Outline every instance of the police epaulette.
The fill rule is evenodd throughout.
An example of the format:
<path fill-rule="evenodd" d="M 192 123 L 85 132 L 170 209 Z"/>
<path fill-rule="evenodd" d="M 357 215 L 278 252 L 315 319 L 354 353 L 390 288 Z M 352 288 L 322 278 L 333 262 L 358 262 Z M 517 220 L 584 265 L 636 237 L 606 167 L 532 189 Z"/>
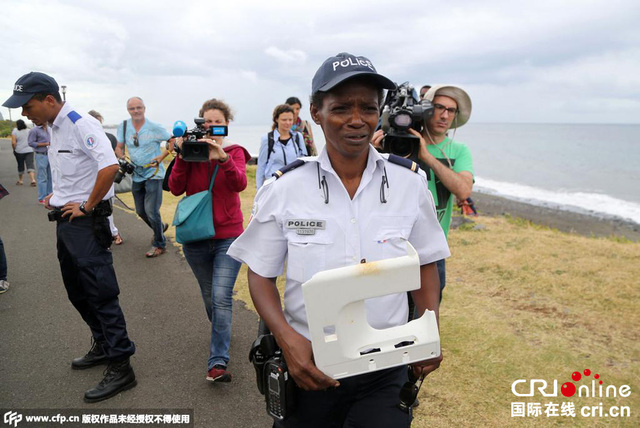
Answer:
<path fill-rule="evenodd" d="M 405 167 L 411 170 L 412 171 L 417 173 L 419 169 L 419 167 L 417 163 L 406 158 L 404 158 L 394 154 L 390 154 L 388 158 L 388 161 L 395 164 Z"/>
<path fill-rule="evenodd" d="M 70 111 L 67 115 L 70 120 L 75 124 L 82 116 L 75 111 Z"/>
<path fill-rule="evenodd" d="M 288 172 L 293 170 L 302 165 L 307 161 L 301 159 L 297 159 L 279 170 L 273 173 L 272 176 L 276 177 L 276 179 L 280 178 L 283 175 Z"/>

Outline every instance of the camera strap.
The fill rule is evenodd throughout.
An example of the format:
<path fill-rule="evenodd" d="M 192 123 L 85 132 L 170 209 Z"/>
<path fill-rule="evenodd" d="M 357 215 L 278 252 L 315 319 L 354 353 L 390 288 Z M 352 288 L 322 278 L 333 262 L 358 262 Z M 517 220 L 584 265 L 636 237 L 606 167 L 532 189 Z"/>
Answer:
<path fill-rule="evenodd" d="M 133 162 L 130 158 L 131 157 L 125 157 L 126 160 L 133 166 L 134 166 L 133 174 L 136 175 L 143 177 L 141 176 L 143 175 L 138 172 L 137 173 L 137 168 L 155 168 L 155 170 L 152 176 L 146 179 L 149 179 L 153 177 L 157 174 L 159 170 L 160 164 L 159 162 L 153 162 L 142 165 L 139 165 Z"/>

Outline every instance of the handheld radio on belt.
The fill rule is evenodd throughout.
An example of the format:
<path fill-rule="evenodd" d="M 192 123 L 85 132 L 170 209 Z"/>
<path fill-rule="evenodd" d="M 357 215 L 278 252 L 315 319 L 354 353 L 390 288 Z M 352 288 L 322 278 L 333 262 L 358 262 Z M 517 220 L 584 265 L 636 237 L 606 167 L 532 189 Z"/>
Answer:
<path fill-rule="evenodd" d="M 289 373 L 281 350 L 277 344 L 274 337 L 270 332 L 262 320 L 260 320 L 258 336 L 254 342 L 250 352 L 249 359 L 253 363 L 256 374 L 257 385 L 259 392 L 265 396 L 267 413 L 276 420 L 283 420 L 292 414 L 295 407 L 294 397 L 295 383 Z"/>

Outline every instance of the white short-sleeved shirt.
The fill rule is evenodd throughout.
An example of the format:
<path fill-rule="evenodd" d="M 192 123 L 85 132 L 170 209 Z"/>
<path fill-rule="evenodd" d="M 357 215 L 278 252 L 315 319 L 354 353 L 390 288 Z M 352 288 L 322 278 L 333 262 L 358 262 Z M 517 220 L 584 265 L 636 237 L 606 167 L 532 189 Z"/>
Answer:
<path fill-rule="evenodd" d="M 318 157 L 303 158 L 308 162 L 278 178 L 267 181 L 256 196 L 252 218 L 245 232 L 233 243 L 228 252 L 230 256 L 247 264 L 254 272 L 264 277 L 275 277 L 283 273 L 285 258 L 287 263 L 284 311 L 287 322 L 298 332 L 310 339 L 301 285 L 319 271 L 357 264 L 364 260 L 373 261 L 406 255 L 406 239 L 416 248 L 421 266 L 450 256 L 446 239 L 437 219 L 434 203 L 423 172 L 416 173 L 407 168 L 391 163 L 370 147 L 367 165 L 354 198 L 350 199 L 347 191 L 331 165 L 325 148 Z M 408 309 L 406 292 L 366 300 L 368 321 L 372 327 L 381 329 L 406 324 Z M 384 186 L 384 196 L 388 202 L 382 203 L 381 189 L 385 169 L 389 187 Z M 326 181 L 328 191 L 324 192 L 321 183 L 323 176 Z M 329 202 L 325 203 L 326 192 Z"/>
<path fill-rule="evenodd" d="M 49 203 L 53 206 L 62 206 L 68 202 L 81 202 L 88 199 L 95 185 L 98 171 L 111 165 L 118 164 L 111 144 L 100 123 L 94 118 L 89 115 L 81 115 L 74 111 L 69 104 L 65 103 L 51 126 L 51 140 L 48 154 L 52 171 L 53 195 Z M 103 199 L 109 199 L 115 194 L 112 186 Z"/>

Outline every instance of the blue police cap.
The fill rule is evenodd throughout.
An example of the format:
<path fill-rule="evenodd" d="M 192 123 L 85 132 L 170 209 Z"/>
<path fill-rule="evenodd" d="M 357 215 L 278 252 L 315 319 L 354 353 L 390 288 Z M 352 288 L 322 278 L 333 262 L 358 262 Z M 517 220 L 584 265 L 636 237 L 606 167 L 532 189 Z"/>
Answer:
<path fill-rule="evenodd" d="M 395 89 L 396 85 L 389 79 L 378 73 L 370 60 L 362 56 L 357 56 L 344 52 L 325 60 L 316 73 L 312 81 L 312 95 L 319 91 L 326 92 L 343 82 L 357 76 L 370 76 L 371 80 L 377 84 L 380 88 L 387 89 Z"/>
<path fill-rule="evenodd" d="M 10 108 L 19 108 L 28 102 L 35 94 L 42 93 L 56 93 L 59 91 L 59 87 L 57 83 L 52 77 L 40 72 L 31 72 L 24 75 L 17 80 L 14 86 L 13 95 L 3 103 L 3 106 Z"/>

